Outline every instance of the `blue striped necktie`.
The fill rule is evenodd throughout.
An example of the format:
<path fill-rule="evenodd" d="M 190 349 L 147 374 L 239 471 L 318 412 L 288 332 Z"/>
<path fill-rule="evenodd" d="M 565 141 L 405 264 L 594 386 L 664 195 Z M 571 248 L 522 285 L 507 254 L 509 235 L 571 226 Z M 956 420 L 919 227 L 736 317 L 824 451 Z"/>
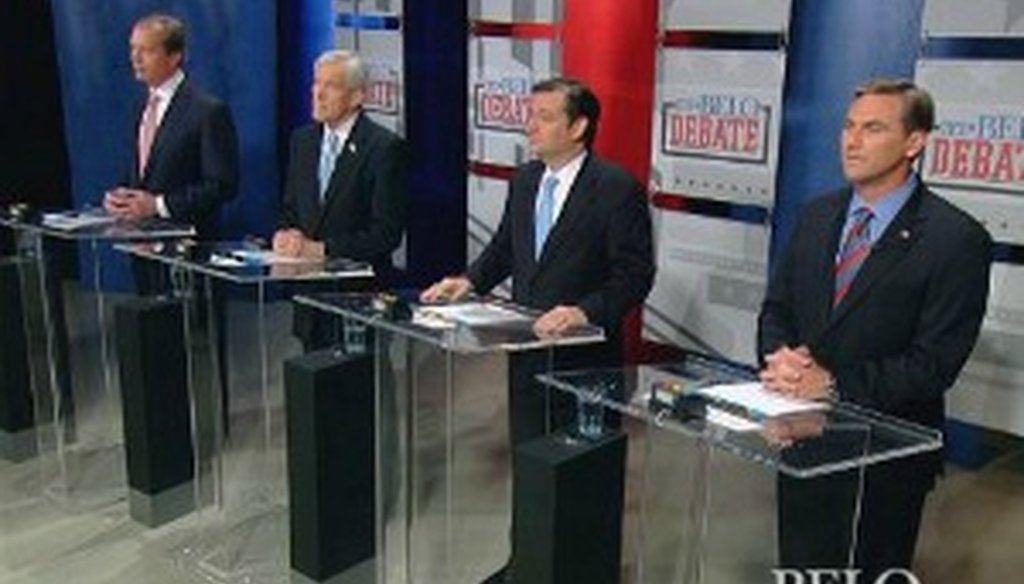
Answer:
<path fill-rule="evenodd" d="M 540 194 L 535 209 L 535 259 L 539 259 L 545 242 L 554 221 L 554 192 L 560 180 L 556 176 L 552 175 L 546 178 L 542 185 Z"/>
<path fill-rule="evenodd" d="M 860 268 L 866 259 L 871 249 L 870 222 L 874 217 L 870 208 L 860 207 L 853 212 L 853 220 L 844 240 L 834 268 L 835 284 L 833 302 L 833 306 L 838 305 L 847 294 Z"/>
<path fill-rule="evenodd" d="M 334 168 L 337 157 L 340 151 L 340 141 L 336 132 L 328 132 L 327 141 L 321 152 L 318 171 L 320 200 L 323 202 Z"/>

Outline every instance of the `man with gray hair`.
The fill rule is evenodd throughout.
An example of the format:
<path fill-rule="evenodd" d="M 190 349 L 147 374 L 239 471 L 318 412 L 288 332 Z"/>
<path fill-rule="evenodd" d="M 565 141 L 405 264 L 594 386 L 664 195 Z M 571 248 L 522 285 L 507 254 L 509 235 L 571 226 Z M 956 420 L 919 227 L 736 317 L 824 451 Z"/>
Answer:
<path fill-rule="evenodd" d="M 401 243 L 404 231 L 406 199 L 403 142 L 399 137 L 375 123 L 362 112 L 366 77 L 363 65 L 358 55 L 350 51 L 332 50 L 322 54 L 315 62 L 313 83 L 311 89 L 313 123 L 296 129 L 292 135 L 281 226 L 273 236 L 273 250 L 286 255 L 319 258 L 343 257 L 371 262 L 379 273 L 390 270 L 392 253 Z"/>

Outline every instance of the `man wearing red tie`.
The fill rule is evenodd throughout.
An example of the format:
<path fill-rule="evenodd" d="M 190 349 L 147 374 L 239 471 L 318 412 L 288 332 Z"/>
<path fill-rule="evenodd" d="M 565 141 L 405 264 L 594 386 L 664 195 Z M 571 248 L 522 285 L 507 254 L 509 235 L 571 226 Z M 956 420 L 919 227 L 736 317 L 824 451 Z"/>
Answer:
<path fill-rule="evenodd" d="M 944 391 L 952 386 L 977 339 L 987 300 L 991 254 L 991 237 L 977 221 L 931 192 L 912 169 L 934 124 L 934 105 L 928 93 L 906 80 L 874 80 L 857 89 L 847 114 L 841 138 L 842 168 L 849 187 L 810 202 L 802 211 L 790 241 L 774 271 L 759 317 L 759 352 L 763 365 L 761 378 L 766 387 L 784 394 L 810 399 L 840 399 L 942 430 L 944 419 Z M 780 564 L 789 569 L 860 569 L 860 582 L 873 582 L 886 571 L 910 569 L 924 502 L 943 463 L 940 452 L 869 466 L 862 486 L 856 471 L 809 480 L 778 479 Z"/>
<path fill-rule="evenodd" d="M 238 182 L 238 150 L 235 129 L 228 109 L 222 101 L 202 91 L 188 80 L 182 68 L 185 51 L 185 28 L 179 20 L 165 15 L 152 15 L 137 21 L 132 30 L 130 42 L 131 63 L 136 79 L 148 88 L 137 108 L 137 122 L 133 127 L 133 155 L 123 183 L 105 194 L 104 206 L 110 214 L 136 220 L 156 216 L 194 225 L 202 238 L 214 238 L 217 212 L 221 204 L 235 196 Z"/>

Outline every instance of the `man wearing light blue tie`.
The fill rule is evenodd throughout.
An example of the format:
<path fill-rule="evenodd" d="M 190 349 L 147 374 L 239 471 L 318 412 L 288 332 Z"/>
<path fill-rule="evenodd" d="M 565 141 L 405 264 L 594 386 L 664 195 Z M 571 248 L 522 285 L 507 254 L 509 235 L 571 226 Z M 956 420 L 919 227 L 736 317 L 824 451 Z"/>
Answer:
<path fill-rule="evenodd" d="M 287 255 L 320 258 L 344 257 L 371 262 L 379 273 L 391 267 L 390 255 L 401 243 L 404 231 L 406 199 L 404 147 L 401 138 L 372 121 L 362 111 L 366 76 L 360 56 L 348 51 L 332 50 L 322 54 L 315 63 L 313 84 L 311 90 L 313 123 L 296 129 L 292 136 L 281 227 L 273 236 L 273 250 Z"/>
<path fill-rule="evenodd" d="M 549 368 L 570 369 L 613 365 L 621 361 L 621 322 L 627 310 L 643 302 L 652 286 L 654 271 L 651 224 L 645 191 L 638 181 L 623 169 L 594 155 L 590 150 L 596 135 L 600 109 L 596 96 L 581 82 L 557 77 L 537 84 L 532 89 L 527 136 L 536 159 L 519 167 L 511 181 L 505 210 L 496 234 L 465 275 L 447 277 L 424 291 L 420 298 L 427 302 L 458 299 L 472 292 L 484 294 L 511 275 L 514 302 L 544 311 L 533 325 L 538 335 L 557 334 L 574 326 L 592 324 L 603 327 L 609 340 L 599 345 L 556 349 L 553 364 L 545 351 L 514 353 L 510 358 L 509 381 L 509 432 L 513 447 L 545 434 L 549 430 L 564 426 L 571 409 L 553 394 L 551 411 L 543 391 L 536 387 L 534 375 Z M 508 568 L 502 568 L 486 581 L 490 583 L 507 582 Z M 514 557 L 509 568 L 515 571 Z"/>

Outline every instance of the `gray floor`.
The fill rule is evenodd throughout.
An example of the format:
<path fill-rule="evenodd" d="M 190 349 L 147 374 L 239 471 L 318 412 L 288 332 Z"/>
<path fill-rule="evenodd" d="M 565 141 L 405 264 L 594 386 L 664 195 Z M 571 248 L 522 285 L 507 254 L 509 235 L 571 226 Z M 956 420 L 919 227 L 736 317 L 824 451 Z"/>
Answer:
<path fill-rule="evenodd" d="M 209 528 L 224 517 L 205 509 L 157 529 L 146 529 L 128 518 L 116 441 L 119 426 L 108 405 L 81 411 L 83 436 L 89 437 L 88 456 L 77 458 L 64 482 L 71 485 L 71 495 L 54 488 L 57 473 L 52 453 L 17 465 L 0 461 L 0 584 L 64 584 L 209 582 L 211 573 L 195 569 L 196 541 L 234 537 Z M 390 529 L 385 540 L 392 563 L 386 568 L 390 582 L 408 568 L 421 583 L 475 582 L 506 556 L 508 527 L 508 453 L 504 446 L 504 368 L 501 360 L 481 359 L 465 363 L 461 372 L 472 381 L 455 390 L 455 408 L 449 412 L 437 407 L 439 397 L 419 394 L 398 408 L 414 407 L 418 448 L 398 455 L 412 457 L 417 479 L 412 493 L 399 493 L 392 514 L 409 513 L 414 539 L 405 541 L 402 530 Z M 915 571 L 923 583 L 998 583 L 1016 581 L 1024 567 L 1024 556 L 1018 551 L 1024 538 L 1024 440 L 992 436 L 991 445 L 998 454 L 981 470 L 967 471 L 951 467 L 928 503 Z M 693 499 L 696 450 L 681 439 L 631 424 L 622 581 L 672 584 L 684 581 L 683 560 L 695 552 L 687 545 L 698 526 L 687 502 Z M 266 564 L 266 570 L 252 575 L 252 582 L 288 582 L 285 560 L 283 450 L 280 408 L 281 363 L 269 370 L 273 391 L 268 462 L 253 463 L 251 446 L 263 444 L 267 421 L 259 416 L 260 392 L 245 388 L 258 387 L 259 371 L 249 353 L 232 355 L 234 381 L 242 389 L 232 423 L 235 443 L 225 459 L 225 493 L 238 520 L 253 501 L 277 511 L 234 523 L 247 526 L 241 543 L 229 549 L 233 559 L 248 558 Z M 724 454 L 713 457 L 704 582 L 769 582 L 774 546 L 773 479 L 763 470 Z M 298 347 L 287 334 L 288 310 L 284 304 L 269 311 L 271 354 L 279 357 L 297 353 Z M 250 304 L 233 303 L 231 310 L 232 339 L 240 347 L 257 336 Z M 75 327 L 76 351 L 92 360 L 98 353 L 94 326 Z M 408 363 L 421 381 L 438 374 L 439 362 L 427 353 Z M 450 430 L 456 438 L 454 450 L 448 451 L 443 437 Z M 99 371 L 76 372 L 82 379 L 101 380 Z M 456 461 L 447 472 L 442 470 L 444 460 Z M 257 483 L 271 488 L 251 489 Z"/>

